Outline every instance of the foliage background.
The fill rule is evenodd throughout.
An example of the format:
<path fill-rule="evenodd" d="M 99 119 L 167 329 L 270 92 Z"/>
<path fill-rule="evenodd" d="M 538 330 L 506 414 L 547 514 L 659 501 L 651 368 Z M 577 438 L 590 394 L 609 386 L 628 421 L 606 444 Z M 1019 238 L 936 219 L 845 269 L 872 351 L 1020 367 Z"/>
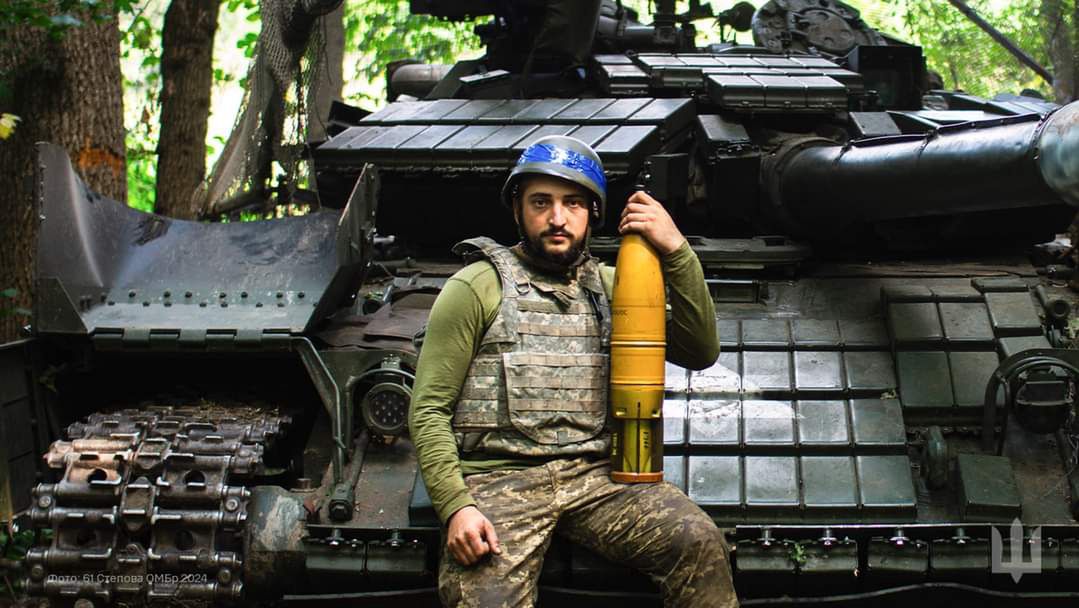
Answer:
<path fill-rule="evenodd" d="M 942 75 L 946 86 L 983 96 L 1032 88 L 1051 98 L 1051 86 L 1022 65 L 944 0 L 848 0 L 870 24 L 887 34 L 923 46 L 929 67 Z M 346 0 L 344 22 L 346 34 L 344 101 L 372 110 L 383 102 L 385 87 L 384 68 L 389 62 L 409 58 L 431 63 L 448 63 L 483 52 L 472 32 L 473 23 L 451 23 L 409 14 L 408 0 Z M 112 0 L 119 12 L 124 93 L 129 205 L 147 211 L 153 210 L 159 109 L 161 28 L 169 0 Z M 232 126 L 241 102 L 246 73 L 254 50 L 261 17 L 257 0 L 224 0 L 214 47 L 214 90 L 206 147 L 208 163 L 213 165 Z M 1049 66 L 1045 28 L 1040 12 L 1044 0 L 969 0 L 971 6 L 1043 65 Z M 5 0 L 6 7 L 0 8 L 0 33 L 20 20 L 37 19 L 57 34 L 79 22 L 65 12 L 47 19 L 39 7 L 47 0 Z M 51 0 L 72 10 L 100 6 L 110 0 Z M 717 41 L 717 33 L 706 20 L 698 23 L 699 43 Z M 0 116 L 0 139 L 17 127 L 17 117 Z M 647 16 L 652 8 L 649 0 L 623 0 L 626 5 Z M 1063 7 L 1065 32 L 1072 30 L 1073 5 Z M 712 1 L 715 12 L 729 7 L 733 2 Z M 738 41 L 752 44 L 750 33 L 739 33 Z M 679 11 L 688 7 L 688 0 L 680 1 Z M 764 0 L 751 1 L 758 7 Z"/>

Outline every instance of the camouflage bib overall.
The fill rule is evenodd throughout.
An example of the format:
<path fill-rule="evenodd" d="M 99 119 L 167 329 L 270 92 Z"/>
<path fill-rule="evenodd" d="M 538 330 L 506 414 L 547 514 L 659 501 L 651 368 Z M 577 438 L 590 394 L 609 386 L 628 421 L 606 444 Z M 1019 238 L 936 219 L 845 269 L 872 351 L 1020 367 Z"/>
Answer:
<path fill-rule="evenodd" d="M 587 456 L 606 457 L 609 453 L 610 435 L 607 423 L 610 323 L 610 310 L 596 260 L 590 259 L 579 267 L 577 281 L 564 282 L 539 274 L 526 267 L 511 250 L 485 237 L 463 241 L 453 248 L 469 262 L 485 259 L 493 263 L 502 283 L 502 300 L 495 319 L 483 337 L 463 383 L 451 424 L 460 450 L 466 456 L 474 451 L 489 455 L 537 457 Z"/>

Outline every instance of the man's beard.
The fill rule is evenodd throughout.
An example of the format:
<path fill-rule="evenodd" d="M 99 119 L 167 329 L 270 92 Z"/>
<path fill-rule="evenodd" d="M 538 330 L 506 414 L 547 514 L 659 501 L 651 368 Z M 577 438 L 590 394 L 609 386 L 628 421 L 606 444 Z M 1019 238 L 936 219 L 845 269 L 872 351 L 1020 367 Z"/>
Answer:
<path fill-rule="evenodd" d="M 524 235 L 523 242 L 524 248 L 531 257 L 562 267 L 569 267 L 575 264 L 581 257 L 586 245 L 587 237 L 574 239 L 569 233 L 562 231 L 547 230 L 536 235 Z M 543 237 L 558 235 L 568 239 L 572 240 L 570 247 L 562 252 L 556 253 L 548 251 L 544 246 Z"/>

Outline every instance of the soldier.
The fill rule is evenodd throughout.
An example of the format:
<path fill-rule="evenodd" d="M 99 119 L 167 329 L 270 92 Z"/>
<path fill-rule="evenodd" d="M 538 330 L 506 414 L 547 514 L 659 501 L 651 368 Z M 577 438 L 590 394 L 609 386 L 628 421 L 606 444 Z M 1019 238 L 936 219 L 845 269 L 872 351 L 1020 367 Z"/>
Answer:
<path fill-rule="evenodd" d="M 554 532 L 604 556 L 649 574 L 660 586 L 668 606 L 737 606 L 725 539 L 709 517 L 672 484 L 617 484 L 610 479 L 607 387 L 610 316 L 608 298 L 613 288 L 613 269 L 600 264 L 588 254 L 589 227 L 603 223 L 607 184 L 598 155 L 580 140 L 557 136 L 542 138 L 526 149 L 502 190 L 503 202 L 512 207 L 522 241 L 509 249 L 485 238 L 471 239 L 454 247 L 471 263 L 448 280 L 432 309 L 418 365 L 409 422 L 423 477 L 439 517 L 448 526 L 439 571 L 439 595 L 446 606 L 498 607 L 535 605 L 542 560 Z M 662 205 L 642 191 L 630 196 L 619 223 L 619 233 L 640 233 L 659 252 L 672 308 L 667 360 L 695 370 L 711 365 L 718 355 L 713 306 L 696 256 Z"/>

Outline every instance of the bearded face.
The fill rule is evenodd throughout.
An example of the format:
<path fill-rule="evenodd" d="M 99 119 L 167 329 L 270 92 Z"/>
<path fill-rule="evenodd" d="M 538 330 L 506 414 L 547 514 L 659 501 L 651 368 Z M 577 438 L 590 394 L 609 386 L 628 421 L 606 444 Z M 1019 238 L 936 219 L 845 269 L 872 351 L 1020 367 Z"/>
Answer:
<path fill-rule="evenodd" d="M 561 266 L 568 266 L 577 260 L 585 248 L 589 231 L 589 217 L 591 206 L 591 193 L 583 187 L 568 181 L 553 176 L 531 176 L 522 180 L 516 205 L 515 216 L 522 233 L 524 245 L 533 256 Z"/>

